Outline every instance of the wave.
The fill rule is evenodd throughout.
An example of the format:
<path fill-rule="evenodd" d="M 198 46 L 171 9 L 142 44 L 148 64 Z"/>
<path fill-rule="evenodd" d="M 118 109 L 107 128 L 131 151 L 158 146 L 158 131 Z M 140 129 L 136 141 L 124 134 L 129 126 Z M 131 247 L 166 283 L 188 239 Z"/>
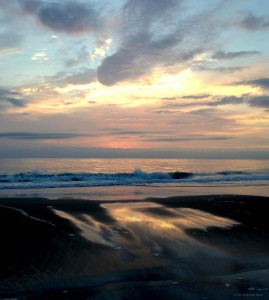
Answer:
<path fill-rule="evenodd" d="M 224 171 L 212 173 L 193 173 L 176 171 L 174 172 L 146 172 L 138 169 L 130 173 L 48 173 L 37 171 L 13 174 L 0 174 L 0 189 L 22 189 L 45 188 L 76 187 L 116 186 L 117 185 L 142 185 L 168 183 L 219 183 L 245 181 L 250 181 L 269 180 L 269 172 L 263 172 Z"/>

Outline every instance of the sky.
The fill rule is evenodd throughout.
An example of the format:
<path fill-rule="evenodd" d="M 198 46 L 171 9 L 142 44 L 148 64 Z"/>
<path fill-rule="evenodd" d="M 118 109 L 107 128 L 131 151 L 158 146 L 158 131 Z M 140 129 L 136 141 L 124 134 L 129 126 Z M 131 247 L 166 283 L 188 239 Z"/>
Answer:
<path fill-rule="evenodd" d="M 11 0 L 0 2 L 0 155 L 4 157 L 99 157 L 143 156 L 148 157 L 192 157 L 269 158 L 269 0 L 112 0 Z"/>

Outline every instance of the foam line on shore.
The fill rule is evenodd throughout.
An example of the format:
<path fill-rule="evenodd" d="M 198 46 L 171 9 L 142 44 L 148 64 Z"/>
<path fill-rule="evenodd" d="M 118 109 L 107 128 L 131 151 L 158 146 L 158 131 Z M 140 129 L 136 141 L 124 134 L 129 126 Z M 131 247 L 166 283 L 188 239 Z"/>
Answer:
<path fill-rule="evenodd" d="M 56 225 L 50 222 L 43 220 L 39 218 L 34 217 L 30 215 L 25 211 L 21 209 L 17 208 L 4 205 L 0 205 L 0 207 L 6 208 L 11 210 L 16 211 L 29 218 L 36 221 L 45 223 L 56 227 Z"/>

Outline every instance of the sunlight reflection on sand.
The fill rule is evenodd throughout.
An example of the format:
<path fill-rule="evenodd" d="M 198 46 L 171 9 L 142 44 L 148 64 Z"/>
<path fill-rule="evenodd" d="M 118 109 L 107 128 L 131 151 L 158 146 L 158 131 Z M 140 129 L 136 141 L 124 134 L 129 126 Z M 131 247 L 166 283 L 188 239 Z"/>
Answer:
<path fill-rule="evenodd" d="M 77 215 L 55 209 L 57 215 L 70 221 L 80 230 L 80 235 L 91 242 L 109 247 L 134 257 L 136 261 L 151 261 L 152 264 L 162 265 L 166 263 L 165 258 L 167 252 L 170 256 L 185 257 L 192 255 L 199 249 L 199 251 L 212 251 L 216 254 L 221 255 L 218 250 L 201 243 L 186 233 L 187 229 L 197 229 L 206 231 L 208 227 L 214 227 L 227 228 L 238 224 L 237 222 L 229 219 L 213 215 L 196 209 L 186 208 L 171 208 L 158 204 L 150 202 L 138 202 L 134 203 L 107 203 L 100 205 L 106 209 L 115 221 L 115 224 L 106 224 L 96 220 L 89 215 L 85 213 Z"/>

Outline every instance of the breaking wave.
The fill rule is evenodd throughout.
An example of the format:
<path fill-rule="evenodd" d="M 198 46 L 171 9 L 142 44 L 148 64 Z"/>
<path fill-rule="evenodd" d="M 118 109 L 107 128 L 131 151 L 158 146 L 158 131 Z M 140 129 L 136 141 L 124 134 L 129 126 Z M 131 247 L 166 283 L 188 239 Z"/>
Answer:
<path fill-rule="evenodd" d="M 0 174 L 0 189 L 22 189 L 45 188 L 84 187 L 109 186 L 114 186 L 119 185 L 126 186 L 173 183 L 226 183 L 232 182 L 269 180 L 269 172 L 263 172 L 224 171 L 212 173 L 193 173 L 176 171 L 174 172 L 146 172 L 138 169 L 130 173 L 48 173 L 37 171 L 12 174 Z"/>

